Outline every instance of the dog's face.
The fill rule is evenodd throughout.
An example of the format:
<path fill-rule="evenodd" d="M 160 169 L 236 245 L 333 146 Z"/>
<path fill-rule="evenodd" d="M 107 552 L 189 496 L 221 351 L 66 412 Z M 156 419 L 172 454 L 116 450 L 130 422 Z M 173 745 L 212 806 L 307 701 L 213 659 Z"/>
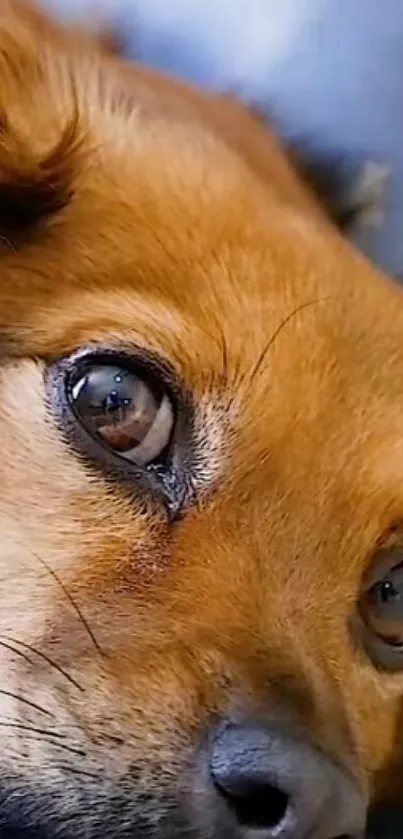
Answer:
<path fill-rule="evenodd" d="M 144 76 L 26 14 L 22 17 L 6 4 L 5 20 L 0 17 L 1 89 L 0 180 L 0 427 L 1 449 L 0 540 L 0 752 L 1 830 L 4 837 L 154 837 L 324 839 L 360 836 L 368 797 L 397 794 L 399 712 L 403 687 L 403 306 L 400 290 L 382 279 L 338 238 L 294 179 L 271 139 L 244 113 Z"/>

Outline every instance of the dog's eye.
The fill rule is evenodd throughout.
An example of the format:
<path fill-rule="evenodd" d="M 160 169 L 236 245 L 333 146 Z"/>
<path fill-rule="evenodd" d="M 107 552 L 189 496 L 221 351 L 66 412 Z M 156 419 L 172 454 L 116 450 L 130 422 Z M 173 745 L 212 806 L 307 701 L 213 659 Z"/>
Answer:
<path fill-rule="evenodd" d="M 174 421 L 172 405 L 168 395 L 132 370 L 107 364 L 95 364 L 82 370 L 70 381 L 69 398 L 75 415 L 90 434 L 116 453 L 139 466 L 146 465 L 158 459 L 166 448 L 171 436 Z"/>
<path fill-rule="evenodd" d="M 403 560 L 399 564 L 391 566 L 389 570 L 366 590 L 361 603 L 361 612 L 366 624 L 378 637 L 391 644 L 403 644 Z"/>
<path fill-rule="evenodd" d="M 382 669 L 394 671 L 403 670 L 403 551 L 401 547 L 397 546 L 380 550 L 376 553 L 371 569 L 366 576 L 363 590 L 359 602 L 359 608 L 360 620 L 357 627 L 362 643 L 373 662 Z"/>

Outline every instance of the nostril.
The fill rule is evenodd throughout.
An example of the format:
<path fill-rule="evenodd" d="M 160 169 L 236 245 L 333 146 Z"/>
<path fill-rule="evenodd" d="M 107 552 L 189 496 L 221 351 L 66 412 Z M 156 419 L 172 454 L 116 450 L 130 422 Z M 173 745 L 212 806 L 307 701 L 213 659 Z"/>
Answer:
<path fill-rule="evenodd" d="M 229 829 L 224 835 L 235 835 L 241 839 L 252 837 L 300 839 L 309 835 L 324 836 L 334 839 L 363 839 L 363 829 L 365 818 L 365 802 L 353 779 L 315 747 L 298 736 L 289 735 L 279 728 L 251 720 L 240 723 L 222 720 L 214 730 L 208 744 L 208 768 L 203 763 L 203 770 L 209 773 L 208 788 L 216 803 L 216 819 Z M 203 752 L 203 762 L 207 752 Z"/>
<path fill-rule="evenodd" d="M 288 795 L 278 788 L 267 784 L 255 784 L 234 790 L 230 793 L 216 784 L 231 810 L 233 811 L 239 824 L 244 827 L 272 829 L 281 824 L 288 810 L 289 800 Z"/>

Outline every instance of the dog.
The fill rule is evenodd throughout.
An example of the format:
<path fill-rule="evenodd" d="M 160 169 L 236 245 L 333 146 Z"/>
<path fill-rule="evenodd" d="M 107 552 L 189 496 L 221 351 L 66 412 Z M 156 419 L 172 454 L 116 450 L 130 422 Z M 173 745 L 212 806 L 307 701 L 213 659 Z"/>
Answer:
<path fill-rule="evenodd" d="M 1 837 L 197 839 L 358 839 L 364 834 L 369 803 L 401 797 L 400 729 L 403 687 L 403 291 L 351 248 L 331 222 L 267 128 L 234 101 L 209 96 L 120 60 L 84 32 L 59 27 L 25 2 L 3 0 L 0 13 L 0 437 L 1 441 L 0 554 L 1 589 L 0 828 Z"/>

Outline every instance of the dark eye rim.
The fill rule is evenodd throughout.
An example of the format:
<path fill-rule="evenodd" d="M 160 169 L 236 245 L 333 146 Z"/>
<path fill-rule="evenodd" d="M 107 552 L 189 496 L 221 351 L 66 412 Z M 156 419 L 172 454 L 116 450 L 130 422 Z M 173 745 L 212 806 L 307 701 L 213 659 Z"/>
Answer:
<path fill-rule="evenodd" d="M 131 346 L 126 348 L 95 345 L 79 349 L 51 363 L 45 372 L 45 381 L 50 409 L 65 440 L 83 462 L 100 472 L 103 478 L 125 488 L 139 500 L 156 500 L 163 503 L 171 519 L 177 517 L 183 507 L 190 503 L 192 493 L 190 476 L 194 457 L 193 445 L 194 435 L 194 406 L 191 394 L 169 363 L 150 351 Z M 70 397 L 71 387 L 91 366 L 103 364 L 123 367 L 143 379 L 159 392 L 166 393 L 171 402 L 174 415 L 174 424 L 168 445 L 164 451 L 162 458 L 140 467 L 116 453 L 91 434 L 77 415 Z"/>

